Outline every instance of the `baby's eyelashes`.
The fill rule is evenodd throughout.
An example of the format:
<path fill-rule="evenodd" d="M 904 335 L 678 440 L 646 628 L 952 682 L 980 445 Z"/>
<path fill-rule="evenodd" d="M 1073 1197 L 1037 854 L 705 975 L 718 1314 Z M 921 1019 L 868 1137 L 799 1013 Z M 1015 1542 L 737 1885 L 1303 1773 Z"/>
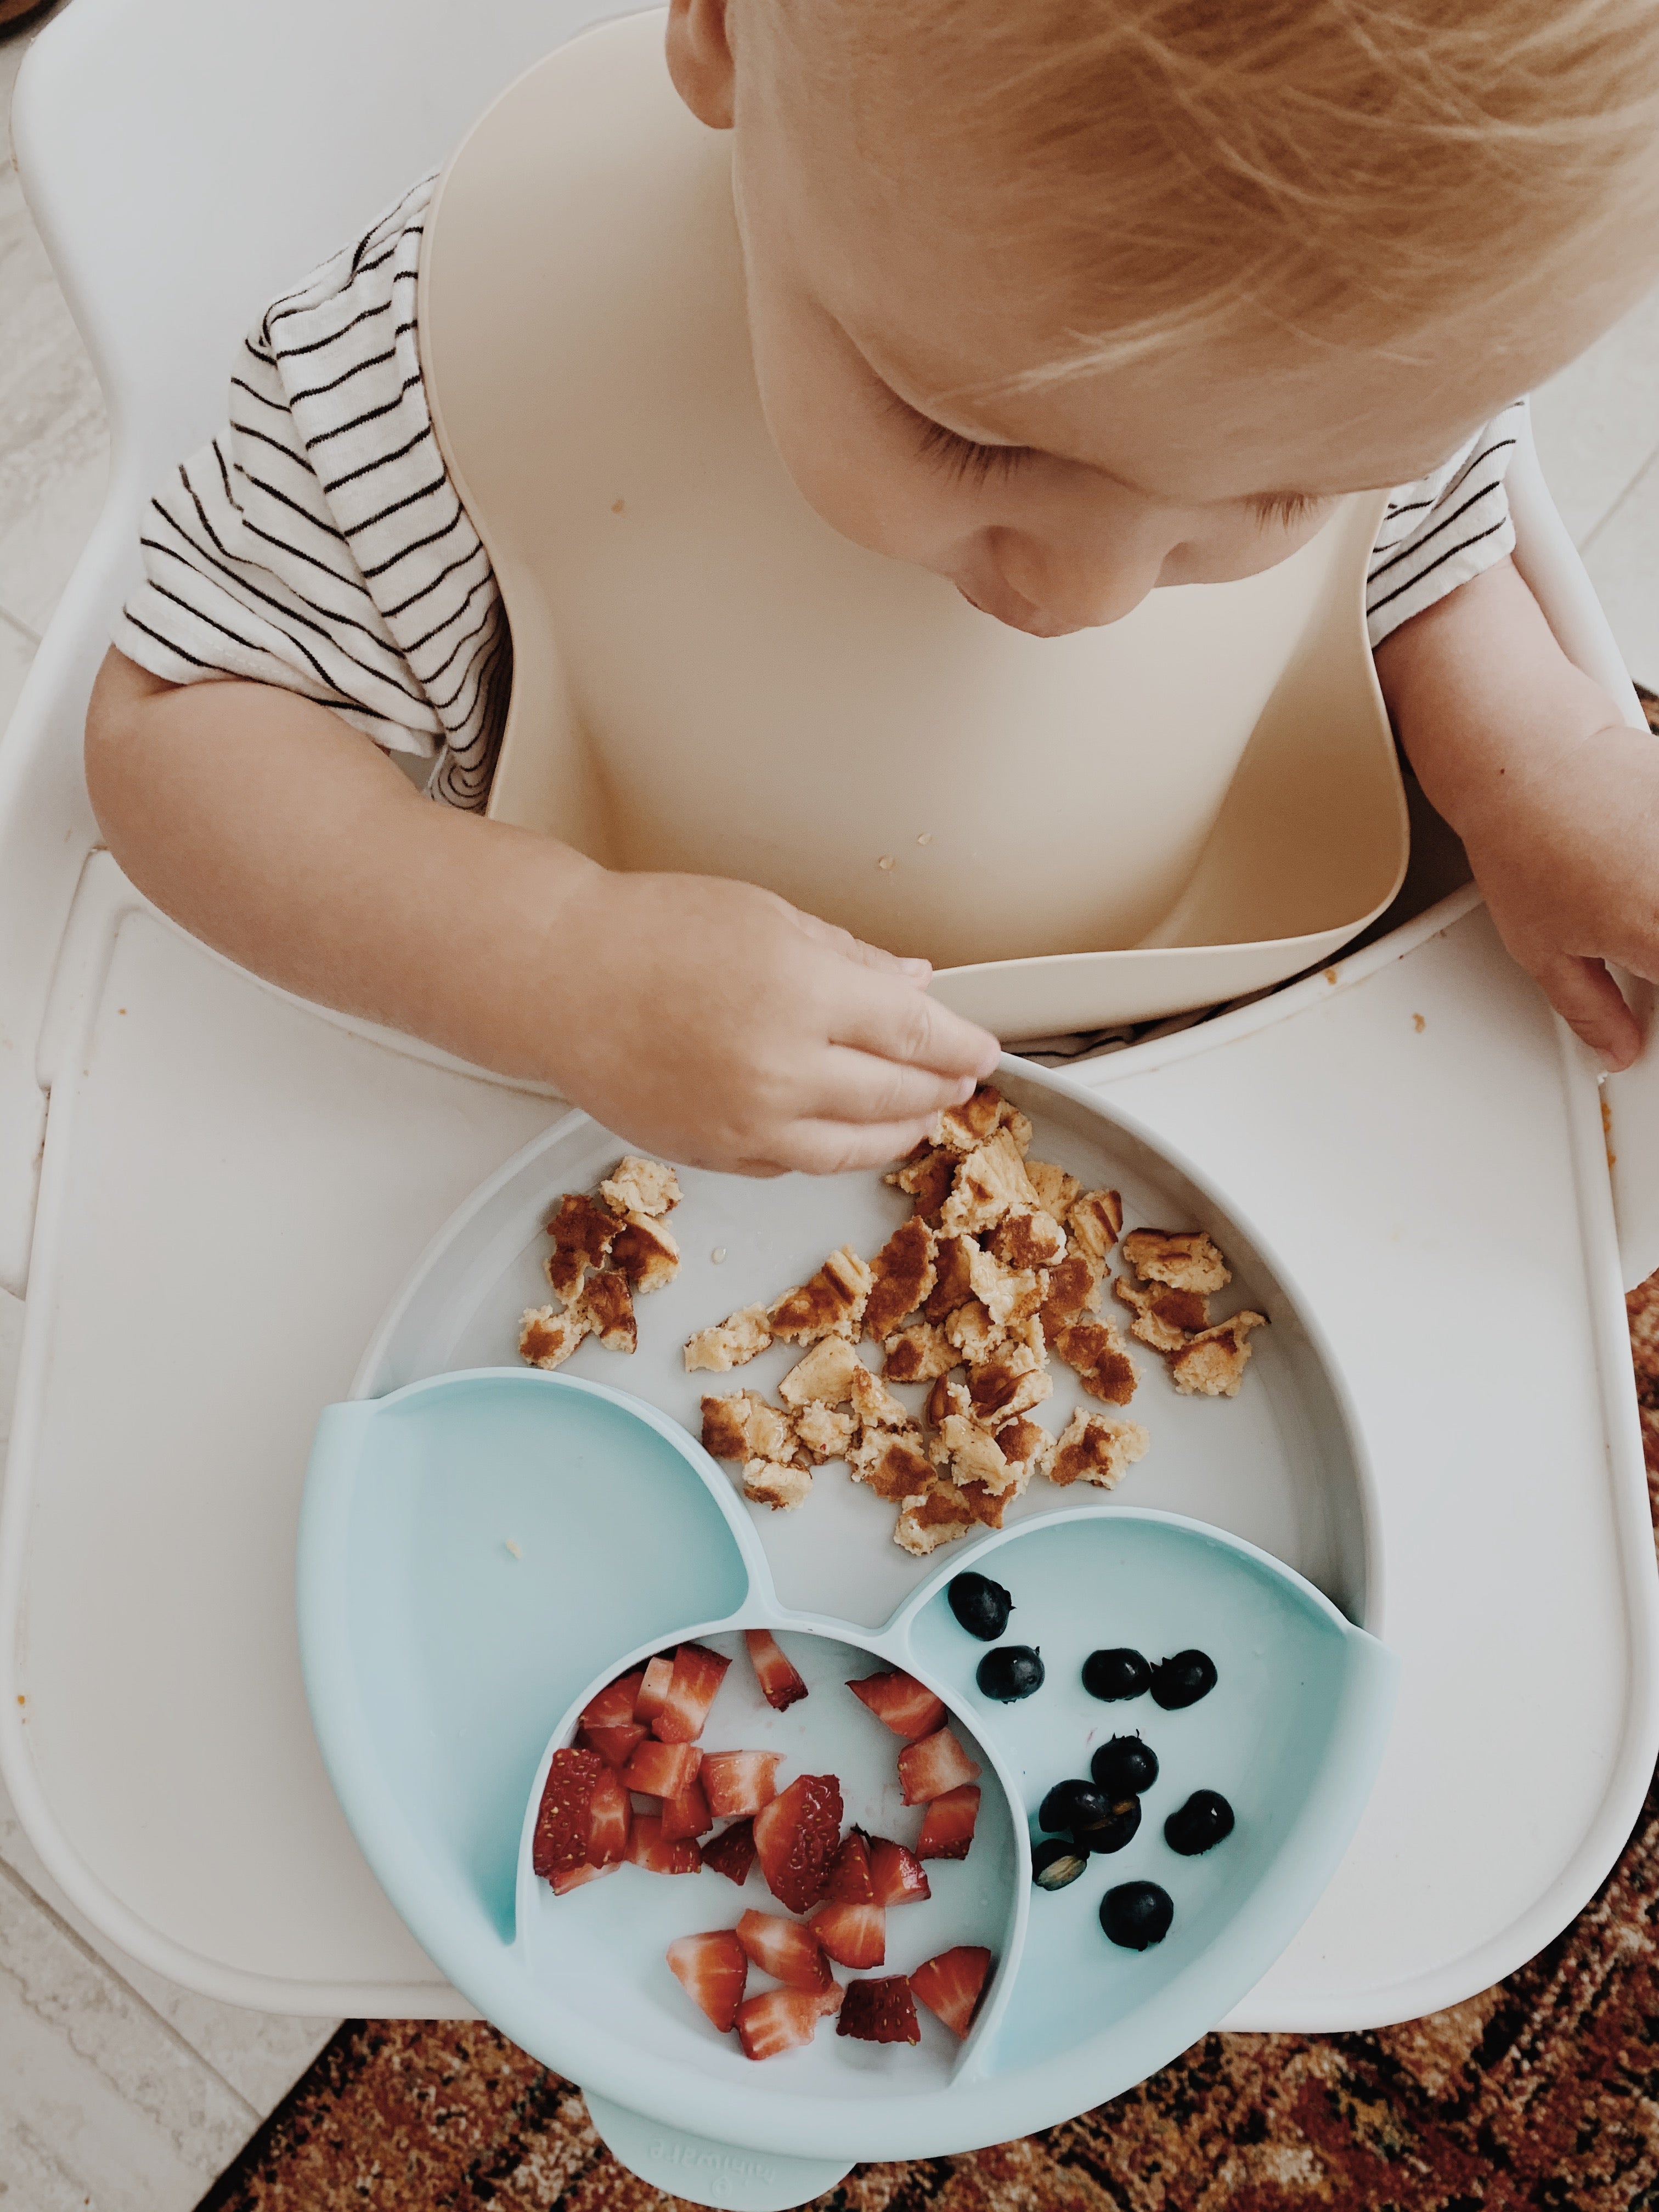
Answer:
<path fill-rule="evenodd" d="M 1324 496 L 1299 492 L 1280 492 L 1252 495 L 1248 503 L 1261 527 L 1292 528 L 1328 502 Z"/>

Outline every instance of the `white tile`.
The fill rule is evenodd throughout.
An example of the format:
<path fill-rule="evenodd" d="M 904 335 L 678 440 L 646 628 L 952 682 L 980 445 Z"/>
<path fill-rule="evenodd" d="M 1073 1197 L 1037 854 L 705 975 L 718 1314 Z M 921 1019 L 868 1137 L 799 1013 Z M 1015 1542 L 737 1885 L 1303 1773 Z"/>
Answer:
<path fill-rule="evenodd" d="M 1606 519 L 1659 447 L 1659 289 L 1640 301 L 1585 355 L 1534 395 L 1534 425 L 1543 471 L 1571 532 L 1581 547 Z"/>
<path fill-rule="evenodd" d="M 89 1954 L 16 1877 L 0 1870 L 0 2138 L 17 2136 L 61 2197 L 63 2183 L 79 2184 L 83 2199 L 109 2212 L 188 2212 L 254 2130 L 258 2116 L 110 1971 Z"/>
<path fill-rule="evenodd" d="M 108 428 L 96 380 L 23 200 L 20 179 L 8 165 L 0 173 L 0 610 L 39 635 L 56 605 L 100 509 L 107 475 Z"/>
<path fill-rule="evenodd" d="M 0 612 L 0 737 L 3 736 L 37 647 L 34 638 Z"/>
<path fill-rule="evenodd" d="M 9 1868 L 40 1898 L 263 2118 L 280 2101 L 332 2034 L 338 2022 L 260 2013 L 217 2002 L 183 1989 L 135 1961 L 80 1914 L 59 1890 L 22 1830 L 15 1811 L 0 1789 L 0 1865 Z"/>
<path fill-rule="evenodd" d="M 1593 538 L 1585 550 L 1586 568 L 1613 627 L 1630 673 L 1650 688 L 1659 691 L 1659 457 L 1651 459 Z"/>

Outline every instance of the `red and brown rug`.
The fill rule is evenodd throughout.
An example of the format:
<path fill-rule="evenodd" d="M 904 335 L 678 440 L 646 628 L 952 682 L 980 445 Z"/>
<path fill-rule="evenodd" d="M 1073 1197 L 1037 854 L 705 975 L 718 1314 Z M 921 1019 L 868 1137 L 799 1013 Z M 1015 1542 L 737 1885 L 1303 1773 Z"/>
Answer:
<path fill-rule="evenodd" d="M 1133 2092 L 1046 2134 L 949 2160 L 860 2166 L 820 2203 L 834 2212 L 1659 2212 L 1659 1791 L 1653 1792 L 1625 1854 L 1597 1898 L 1553 1944 L 1508 1981 L 1447 2012 L 1382 2033 L 1322 2037 L 1210 2035 Z M 618 2166 L 595 2139 L 579 2092 L 482 2025 L 349 2022 L 198 2209 L 211 2212 L 657 2212 L 676 2204 Z M 1628 1302 L 1652 1492 L 1659 1473 L 1659 1276 Z"/>

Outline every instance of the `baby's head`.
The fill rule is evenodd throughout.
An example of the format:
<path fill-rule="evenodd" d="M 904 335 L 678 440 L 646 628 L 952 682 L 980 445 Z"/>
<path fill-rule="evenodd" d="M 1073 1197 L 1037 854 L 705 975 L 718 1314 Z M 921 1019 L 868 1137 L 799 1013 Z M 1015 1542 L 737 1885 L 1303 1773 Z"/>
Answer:
<path fill-rule="evenodd" d="M 805 498 L 845 536 L 947 577 L 986 612 L 1045 636 L 1119 618 L 1156 585 L 1235 578 L 1276 564 L 1318 529 L 1332 498 L 1425 474 L 1498 408 L 1571 360 L 1659 274 L 1659 0 L 672 0 L 668 59 L 680 92 L 707 124 L 732 128 L 758 387 L 776 445 Z"/>

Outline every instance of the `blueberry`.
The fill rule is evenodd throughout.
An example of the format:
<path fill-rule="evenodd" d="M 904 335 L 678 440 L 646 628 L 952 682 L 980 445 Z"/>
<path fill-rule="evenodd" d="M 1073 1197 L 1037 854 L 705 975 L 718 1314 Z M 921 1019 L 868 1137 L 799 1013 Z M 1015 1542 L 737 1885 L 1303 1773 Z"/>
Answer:
<path fill-rule="evenodd" d="M 1092 1652 L 1083 1666 L 1082 1682 L 1090 1694 L 1103 1701 L 1116 1702 L 1138 1697 L 1146 1692 L 1152 1679 L 1152 1672 L 1146 1659 L 1139 1651 L 1122 1647 Z"/>
<path fill-rule="evenodd" d="M 1079 1850 L 1068 1838 L 1054 1836 L 1034 1847 L 1032 1853 L 1033 1880 L 1037 1886 L 1051 1892 L 1070 1885 L 1085 1870 L 1088 1854 Z"/>
<path fill-rule="evenodd" d="M 1164 1825 L 1164 1838 L 1170 1849 L 1182 1856 L 1200 1856 L 1226 1838 L 1233 1830 L 1236 1820 L 1229 1802 L 1218 1793 L 1206 1789 L 1194 1791 L 1182 1807 L 1170 1815 Z"/>
<path fill-rule="evenodd" d="M 1110 1941 L 1119 1946 L 1140 1952 L 1164 1939 L 1173 1922 L 1173 1903 L 1168 1893 L 1157 1884 L 1139 1880 L 1118 1886 L 1107 1892 L 1100 1908 L 1101 1925 Z"/>
<path fill-rule="evenodd" d="M 1094 1780 L 1108 1795 L 1114 1798 L 1145 1793 L 1157 1781 L 1159 1767 L 1156 1752 L 1138 1735 L 1114 1737 L 1094 1752 L 1090 1768 Z"/>
<path fill-rule="evenodd" d="M 1133 1839 L 1141 1822 L 1141 1805 L 1139 1797 L 1132 1795 L 1109 1804 L 1105 1820 L 1076 1822 L 1073 1829 L 1073 1840 L 1079 1847 L 1096 1853 L 1107 1854 L 1121 1850 Z"/>
<path fill-rule="evenodd" d="M 1214 1662 L 1201 1650 L 1188 1650 L 1164 1660 L 1152 1671 L 1151 1686 L 1153 1700 L 1164 1710 L 1183 1709 L 1199 1701 L 1215 1686 L 1218 1677 Z"/>
<path fill-rule="evenodd" d="M 1109 1819 L 1113 1803 L 1093 1783 L 1069 1778 L 1054 1785 L 1044 1796 L 1038 1811 L 1038 1823 L 1046 1832 L 1055 1832 L 1076 1827 L 1079 1824 L 1095 1825 Z"/>
<path fill-rule="evenodd" d="M 1038 1650 L 1023 1645 L 1001 1646 L 981 1658 L 975 1677 L 979 1688 L 987 1698 L 1003 1702 L 1018 1701 L 1032 1695 L 1042 1686 L 1046 1671 Z"/>
<path fill-rule="evenodd" d="M 1004 1634 L 1013 1604 L 1010 1593 L 1000 1584 L 975 1571 L 958 1573 L 948 1584 L 947 1595 L 950 1607 L 959 1625 L 969 1634 L 989 1643 Z"/>

